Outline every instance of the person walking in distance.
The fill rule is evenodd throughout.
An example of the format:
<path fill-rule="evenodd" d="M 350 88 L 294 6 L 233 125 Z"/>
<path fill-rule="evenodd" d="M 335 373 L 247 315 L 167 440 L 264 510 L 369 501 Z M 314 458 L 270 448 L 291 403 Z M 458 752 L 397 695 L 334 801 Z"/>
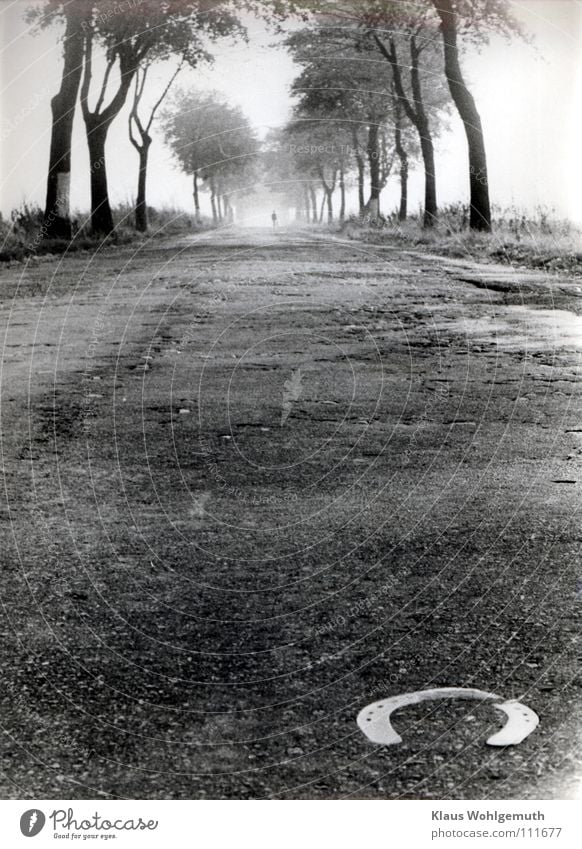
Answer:
<path fill-rule="evenodd" d="M 276 211 L 273 211 L 271 216 L 273 228 L 276 228 L 278 224 L 278 220 L 277 216 Z"/>

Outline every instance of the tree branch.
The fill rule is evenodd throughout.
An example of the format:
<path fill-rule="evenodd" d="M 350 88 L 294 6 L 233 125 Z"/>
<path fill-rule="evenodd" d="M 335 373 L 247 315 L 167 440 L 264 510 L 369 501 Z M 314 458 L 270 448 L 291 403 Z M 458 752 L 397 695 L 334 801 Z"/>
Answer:
<path fill-rule="evenodd" d="M 120 85 L 110 104 L 105 108 L 101 114 L 103 124 L 110 123 L 119 112 L 124 105 L 131 83 L 136 72 L 136 68 L 131 68 L 122 73 Z"/>
<path fill-rule="evenodd" d="M 115 54 L 108 59 L 107 65 L 102 84 L 100 93 L 95 107 L 94 114 L 98 115 L 103 104 L 110 75 L 116 60 Z"/>
<path fill-rule="evenodd" d="M 139 92 L 136 91 L 138 105 L 140 101 L 141 101 L 149 68 L 149 65 L 146 65 L 143 69 L 142 79 L 141 80 L 141 84 L 139 88 Z M 136 79 L 139 79 L 139 67 L 136 71 Z"/>
<path fill-rule="evenodd" d="M 413 98 L 416 106 L 417 126 L 424 136 L 428 134 L 428 121 L 424 107 L 419 70 L 419 51 L 415 36 L 412 36 L 410 40 L 411 68 L 411 83 Z"/>
<path fill-rule="evenodd" d="M 133 134 L 132 125 L 132 117 L 130 114 L 129 123 L 129 138 L 131 143 L 138 152 L 141 152 L 142 147 L 139 143 L 135 138 Z"/>
<path fill-rule="evenodd" d="M 80 94 L 80 100 L 84 119 L 87 120 L 91 113 L 88 104 L 88 98 L 92 74 L 92 34 L 90 30 L 85 37 L 83 64 L 83 79 Z"/>
<path fill-rule="evenodd" d="M 381 132 L 381 173 L 379 183 L 380 189 L 383 189 L 386 185 L 391 174 L 395 159 L 396 151 L 393 149 L 390 156 L 388 157 L 386 136 L 384 131 Z"/>
<path fill-rule="evenodd" d="M 333 172 L 333 176 L 330 188 L 330 194 L 332 194 L 335 190 L 336 184 L 337 182 L 338 168 L 336 167 Z"/>
<path fill-rule="evenodd" d="M 80 95 L 82 113 L 86 124 L 92 119 L 100 118 L 99 127 L 106 127 L 119 112 L 125 103 L 130 86 L 137 69 L 130 53 L 118 52 L 117 57 L 120 61 L 121 81 L 118 89 L 108 106 L 100 112 L 108 78 L 116 58 L 109 59 L 100 95 L 95 110 L 91 112 L 88 101 L 90 86 L 92 79 L 92 52 L 93 34 L 89 27 L 85 40 L 84 72 Z"/>
<path fill-rule="evenodd" d="M 129 118 L 130 124 L 130 139 L 131 141 L 132 121 L 134 121 L 143 142 L 146 132 L 144 129 L 139 116 L 138 109 L 143 93 L 148 69 L 146 66 L 143 71 L 140 84 L 139 68 L 136 70 L 135 79 L 135 89 L 132 107 Z"/>
<path fill-rule="evenodd" d="M 141 147 L 133 135 L 133 123 L 135 119 L 140 96 L 141 96 L 139 86 L 139 77 L 136 72 L 135 89 L 132 108 L 128 117 L 129 137 L 131 143 L 138 152 L 141 152 Z M 137 124 L 139 132 L 141 132 L 139 124 Z"/>
<path fill-rule="evenodd" d="M 327 184 L 323 168 L 319 162 L 316 167 L 317 173 L 319 177 L 324 189 L 326 193 L 330 193 L 330 189 Z"/>
<path fill-rule="evenodd" d="M 167 95 L 171 87 L 184 65 L 184 58 L 182 58 L 181 62 L 170 79 L 162 94 L 152 109 L 150 117 L 146 129 L 149 134 L 156 112 Z"/>
<path fill-rule="evenodd" d="M 407 96 L 403 86 L 401 73 L 395 46 L 394 40 L 390 38 L 390 51 L 375 32 L 374 33 L 374 39 L 380 51 L 390 64 L 392 68 L 395 88 L 398 99 L 402 105 L 410 121 L 416 126 L 418 125 L 418 117 Z"/>

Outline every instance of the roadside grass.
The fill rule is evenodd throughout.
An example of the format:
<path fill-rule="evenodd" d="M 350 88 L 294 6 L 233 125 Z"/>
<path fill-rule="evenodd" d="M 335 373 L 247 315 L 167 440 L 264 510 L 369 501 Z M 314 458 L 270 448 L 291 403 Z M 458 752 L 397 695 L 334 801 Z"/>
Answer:
<path fill-rule="evenodd" d="M 352 215 L 340 226 L 341 233 L 349 238 L 375 244 L 393 243 L 456 258 L 503 263 L 520 268 L 531 268 L 582 275 L 582 228 L 569 221 L 557 218 L 553 209 L 538 207 L 533 215 L 528 216 L 517 207 L 493 207 L 493 232 L 489 234 L 472 231 L 468 228 L 469 208 L 459 203 L 440 209 L 438 222 L 433 229 L 422 229 L 420 212 L 400 223 L 394 213 L 375 225 Z M 12 211 L 9 221 L 0 217 L 0 262 L 17 262 L 71 252 L 94 251 L 106 244 L 123 245 L 163 236 L 204 231 L 214 226 L 208 218 L 196 225 L 194 216 L 175 208 L 148 208 L 149 230 L 146 235 L 135 230 L 133 205 L 127 202 L 113 208 L 115 230 L 108 238 L 91 234 L 88 213 L 77 211 L 73 213 L 74 237 L 70 240 L 49 240 L 43 237 L 44 214 L 40 207 L 24 202 L 19 208 Z M 328 231 L 330 224 L 312 225 Z"/>
<path fill-rule="evenodd" d="M 493 233 L 479 233 L 468 229 L 468 207 L 458 204 L 446 207 L 440 212 L 438 224 L 433 229 L 422 229 L 419 216 L 410 217 L 406 222 L 399 222 L 394 214 L 376 226 L 355 217 L 348 219 L 341 229 L 347 237 L 377 244 L 394 242 L 456 258 L 505 263 L 515 266 L 582 275 L 582 229 L 569 221 L 556 218 L 553 210 L 538 208 L 534 216 L 527 216 L 517 208 L 493 207 Z"/>
<path fill-rule="evenodd" d="M 68 252 L 93 251 L 108 243 L 118 245 L 127 244 L 158 236 L 172 235 L 209 229 L 211 225 L 210 220 L 205 220 L 200 224 L 196 224 L 194 217 L 181 210 L 168 207 L 159 209 L 149 208 L 149 230 L 147 234 L 136 231 L 134 227 L 134 210 L 130 204 L 121 204 L 113 209 L 115 231 L 108 237 L 96 236 L 91 233 L 88 213 L 73 212 L 73 222 L 74 236 L 70 241 L 62 239 L 46 239 L 43 232 L 44 214 L 40 207 L 24 202 L 19 208 L 12 211 L 10 221 L 0 217 L 0 262 L 21 262 L 34 257 L 47 257 Z"/>

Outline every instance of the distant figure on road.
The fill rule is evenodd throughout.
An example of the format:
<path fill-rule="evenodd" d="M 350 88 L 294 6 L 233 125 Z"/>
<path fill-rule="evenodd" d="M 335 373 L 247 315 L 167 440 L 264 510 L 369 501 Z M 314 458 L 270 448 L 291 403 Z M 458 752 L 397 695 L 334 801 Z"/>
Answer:
<path fill-rule="evenodd" d="M 273 211 L 271 216 L 273 227 L 274 228 L 276 228 L 278 223 L 278 220 L 277 215 L 275 211 Z"/>

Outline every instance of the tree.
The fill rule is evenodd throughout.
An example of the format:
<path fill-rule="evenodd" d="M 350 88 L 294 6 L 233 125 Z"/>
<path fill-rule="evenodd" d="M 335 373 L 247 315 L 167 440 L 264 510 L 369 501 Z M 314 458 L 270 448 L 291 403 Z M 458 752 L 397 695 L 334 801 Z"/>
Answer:
<path fill-rule="evenodd" d="M 385 85 L 385 114 L 392 112 L 391 121 L 395 125 L 393 90 L 405 115 L 417 130 L 422 153 L 425 175 L 424 226 L 432 226 L 436 220 L 437 210 L 436 181 L 433 135 L 428 108 L 442 108 L 445 103 L 442 93 L 442 86 L 437 85 L 431 73 L 437 66 L 439 58 L 435 50 L 435 32 L 428 27 L 433 10 L 426 1 L 412 5 L 403 0 L 358 0 L 357 4 L 353 1 L 327 4 L 325 14 L 319 16 L 323 32 L 331 19 L 339 20 L 341 29 L 347 33 L 351 32 L 357 50 L 369 54 L 370 46 L 379 51 L 391 68 L 394 86 Z M 373 193 L 369 203 L 376 218 L 379 201 L 377 163 L 371 163 Z M 371 128 L 368 138 L 368 150 L 376 144 L 377 129 Z M 410 64 L 405 64 L 401 58 L 405 51 L 410 55 Z M 407 176 L 407 163 L 404 168 L 401 160 L 401 176 Z M 403 152 L 401 130 L 398 140 L 398 149 Z M 406 80 L 404 69 L 408 66 L 410 70 Z M 424 67 L 419 63 L 423 55 Z"/>
<path fill-rule="evenodd" d="M 65 29 L 63 43 L 63 65 L 60 89 L 51 101 L 52 122 L 45 209 L 44 239 L 70 239 L 72 235 L 72 227 L 70 217 L 70 189 L 72 133 L 75 110 L 81 80 L 83 63 L 84 28 L 87 12 L 87 0 L 73 0 L 62 7 L 62 13 L 65 23 Z M 61 5 L 53 2 L 48 4 L 44 15 L 39 19 L 39 9 L 32 10 L 29 17 L 32 22 L 38 22 L 42 28 L 51 22 Z"/>
<path fill-rule="evenodd" d="M 395 151 L 400 161 L 400 199 L 398 217 L 398 221 L 405 221 L 408 213 L 408 187 L 409 165 L 409 156 L 407 151 L 402 142 L 403 126 L 402 106 L 397 96 L 393 92 L 394 114 L 394 135 Z"/>
<path fill-rule="evenodd" d="M 302 0 L 237 0 L 236 5 L 226 0 L 78 0 L 45 0 L 44 4 L 33 7 L 28 17 L 42 27 L 71 19 L 65 46 L 66 69 L 63 74 L 64 83 L 53 114 L 53 139 L 47 193 L 49 200 L 47 211 L 53 212 L 53 197 L 59 197 L 59 211 L 65 211 L 70 169 L 71 128 L 79 85 L 79 66 L 82 62 L 81 99 L 90 155 L 91 199 L 91 222 L 95 232 L 109 233 L 113 226 L 108 190 L 105 153 L 105 144 L 110 126 L 123 107 L 138 69 L 155 53 L 158 59 L 174 54 L 185 56 L 187 62 L 194 64 L 202 42 L 228 35 L 243 36 L 246 31 L 238 16 L 242 10 L 256 13 L 271 24 L 291 14 L 301 13 Z M 96 107 L 91 109 L 89 99 L 94 68 L 93 55 L 99 48 L 105 55 L 106 69 L 98 89 Z M 81 9 L 82 58 L 79 27 L 73 28 L 73 9 Z M 104 106 L 110 82 L 115 89 L 108 104 Z M 66 208 L 64 228 L 70 227 Z"/>
<path fill-rule="evenodd" d="M 197 220 L 200 218 L 199 190 L 201 181 L 209 191 L 214 224 L 231 217 L 233 213 L 230 198 L 234 193 L 249 191 L 255 179 L 258 160 L 258 139 L 248 120 L 240 108 L 228 104 L 216 93 L 201 94 L 193 91 L 179 91 L 164 114 L 163 123 L 166 141 L 184 171 L 193 177 L 193 194 Z"/>
<path fill-rule="evenodd" d="M 343 19 L 332 26 L 323 21 L 316 27 L 302 29 L 290 36 L 287 43 L 302 69 L 291 88 L 299 99 L 298 107 L 304 114 L 332 116 L 349 128 L 351 135 L 351 151 L 357 175 L 359 212 L 373 220 L 379 217 L 381 192 L 386 185 L 396 156 L 400 162 L 400 195 L 399 214 L 406 218 L 409 163 L 418 156 L 419 146 L 410 131 L 412 125 L 395 93 L 392 65 L 376 61 L 377 45 L 369 35 L 376 32 L 370 25 Z M 438 114 L 447 101 L 435 79 L 431 76 L 424 86 L 426 90 L 424 114 L 427 123 L 429 110 L 436 132 L 443 124 Z M 401 79 L 402 94 L 413 102 L 409 81 Z M 370 177 L 370 195 L 366 202 L 364 191 L 367 160 Z M 432 62 L 434 50 L 426 45 L 426 52 Z"/>
<path fill-rule="evenodd" d="M 203 3 L 192 0 L 145 0 L 121 11 L 119 5 L 111 0 L 101 0 L 93 5 L 91 16 L 85 27 L 85 45 L 81 105 L 86 128 L 91 167 L 91 225 L 95 232 L 106 234 L 113 230 L 113 221 L 109 199 L 105 153 L 105 144 L 110 126 L 125 104 L 132 83 L 139 69 L 153 56 L 158 60 L 176 54 L 183 56 L 186 62 L 194 67 L 203 51 L 202 36 L 213 38 L 223 35 L 244 32 L 242 26 L 225 0 L 209 0 Z M 89 97 L 93 74 L 93 54 L 96 41 L 105 51 L 106 64 L 94 109 L 90 108 Z M 114 68 L 118 73 L 117 85 L 109 102 L 105 105 L 107 93 Z"/>
<path fill-rule="evenodd" d="M 149 117 L 145 123 L 140 118 L 139 109 L 143 96 L 150 63 L 146 64 L 142 70 L 138 69 L 135 76 L 135 87 L 132 106 L 129 116 L 129 137 L 131 142 L 138 154 L 139 160 L 138 181 L 135 212 L 135 227 L 140 232 L 146 232 L 148 228 L 147 201 L 146 193 L 149 153 L 152 142 L 151 129 L 158 110 L 183 66 L 183 59 L 170 78 L 160 96 L 154 104 L 149 113 Z"/>
<path fill-rule="evenodd" d="M 380 50 L 384 53 L 377 39 L 380 31 L 395 33 L 410 32 L 421 20 L 429 38 L 431 29 L 440 34 L 444 48 L 444 68 L 450 93 L 464 126 L 468 145 L 470 198 L 471 202 L 470 228 L 487 231 L 491 229 L 491 221 L 486 154 L 481 119 L 475 102 L 465 82 L 460 65 L 459 37 L 477 47 L 487 43 L 491 31 L 498 32 L 508 37 L 516 35 L 524 37 L 523 29 L 512 14 L 510 0 L 409 0 L 332 0 L 320 6 L 319 19 L 328 25 L 330 21 L 338 21 L 344 26 L 348 22 L 369 32 L 375 40 Z"/>
<path fill-rule="evenodd" d="M 478 44 L 488 41 L 487 27 L 509 36 L 516 34 L 523 37 L 523 30 L 511 13 L 508 0 L 431 0 L 439 19 L 444 48 L 444 68 L 450 92 L 464 127 L 468 145 L 470 200 L 470 229 L 489 232 L 492 228 L 486 152 L 481 119 L 475 101 L 464 80 L 459 59 L 458 35 L 460 27 Z"/>
<path fill-rule="evenodd" d="M 217 128 L 216 115 L 220 102 L 220 97 L 214 93 L 202 94 L 192 91 L 179 91 L 162 117 L 163 128 L 165 140 L 184 172 L 193 177 L 193 196 L 196 220 L 199 224 L 201 220 L 200 199 L 200 185 L 202 171 L 212 161 L 213 151 L 213 144 L 211 140 Z M 212 200 L 213 218 L 218 221 L 215 196 Z"/>
<path fill-rule="evenodd" d="M 362 152 L 359 130 L 358 126 L 354 123 L 350 126 L 354 155 L 357 171 L 358 201 L 358 207 L 359 215 L 363 217 L 365 210 L 365 161 Z"/>
<path fill-rule="evenodd" d="M 322 190 L 322 200 L 319 214 L 313 209 L 313 220 L 322 221 L 326 209 L 328 222 L 333 221 L 333 197 L 336 187 L 340 187 L 340 215 L 343 208 L 345 215 L 345 178 L 350 157 L 350 136 L 348 130 L 333 119 L 321 118 L 312 118 L 297 112 L 283 130 L 283 142 L 293 161 L 292 170 L 297 185 L 306 184 L 312 200 L 312 204 L 315 205 L 313 182 L 318 183 Z"/>
<path fill-rule="evenodd" d="M 421 38 L 422 24 L 399 38 L 408 45 L 410 57 L 410 97 L 406 91 L 402 75 L 402 69 L 397 50 L 397 36 L 390 36 L 388 49 L 378 34 L 374 32 L 373 38 L 381 53 L 391 65 L 394 81 L 394 88 L 398 101 L 408 118 L 418 131 L 424 167 L 425 178 L 424 227 L 432 227 L 436 221 L 437 210 L 436 172 L 433 140 L 429 117 L 427 112 L 421 79 L 420 55 L 430 42 Z"/>
<path fill-rule="evenodd" d="M 338 161 L 343 203 L 345 209 L 345 194 L 343 190 L 346 173 L 353 168 L 357 168 L 359 212 L 363 215 L 367 210 L 372 218 L 378 217 L 380 193 L 386 184 L 392 165 L 392 156 L 389 150 L 387 125 L 390 121 L 394 102 L 390 97 L 391 73 L 383 74 L 367 60 L 369 51 L 360 33 L 350 28 L 318 26 L 302 29 L 288 38 L 287 43 L 295 59 L 303 68 L 293 83 L 292 91 L 298 99 L 296 113 L 298 117 L 325 120 L 329 130 L 333 128 L 334 136 L 343 135 L 345 143 L 334 145 L 342 155 Z M 368 159 L 370 178 L 370 198 L 366 204 L 364 194 L 365 158 Z M 361 142 L 362 131 L 366 132 L 366 143 Z"/>
<path fill-rule="evenodd" d="M 317 204 L 313 182 L 312 175 L 307 175 L 300 170 L 298 160 L 294 151 L 295 143 L 289 136 L 289 124 L 269 131 L 262 145 L 261 160 L 263 180 L 270 190 L 283 194 L 289 205 L 295 207 L 297 220 L 303 219 L 307 222 L 316 222 L 318 217 Z"/>

